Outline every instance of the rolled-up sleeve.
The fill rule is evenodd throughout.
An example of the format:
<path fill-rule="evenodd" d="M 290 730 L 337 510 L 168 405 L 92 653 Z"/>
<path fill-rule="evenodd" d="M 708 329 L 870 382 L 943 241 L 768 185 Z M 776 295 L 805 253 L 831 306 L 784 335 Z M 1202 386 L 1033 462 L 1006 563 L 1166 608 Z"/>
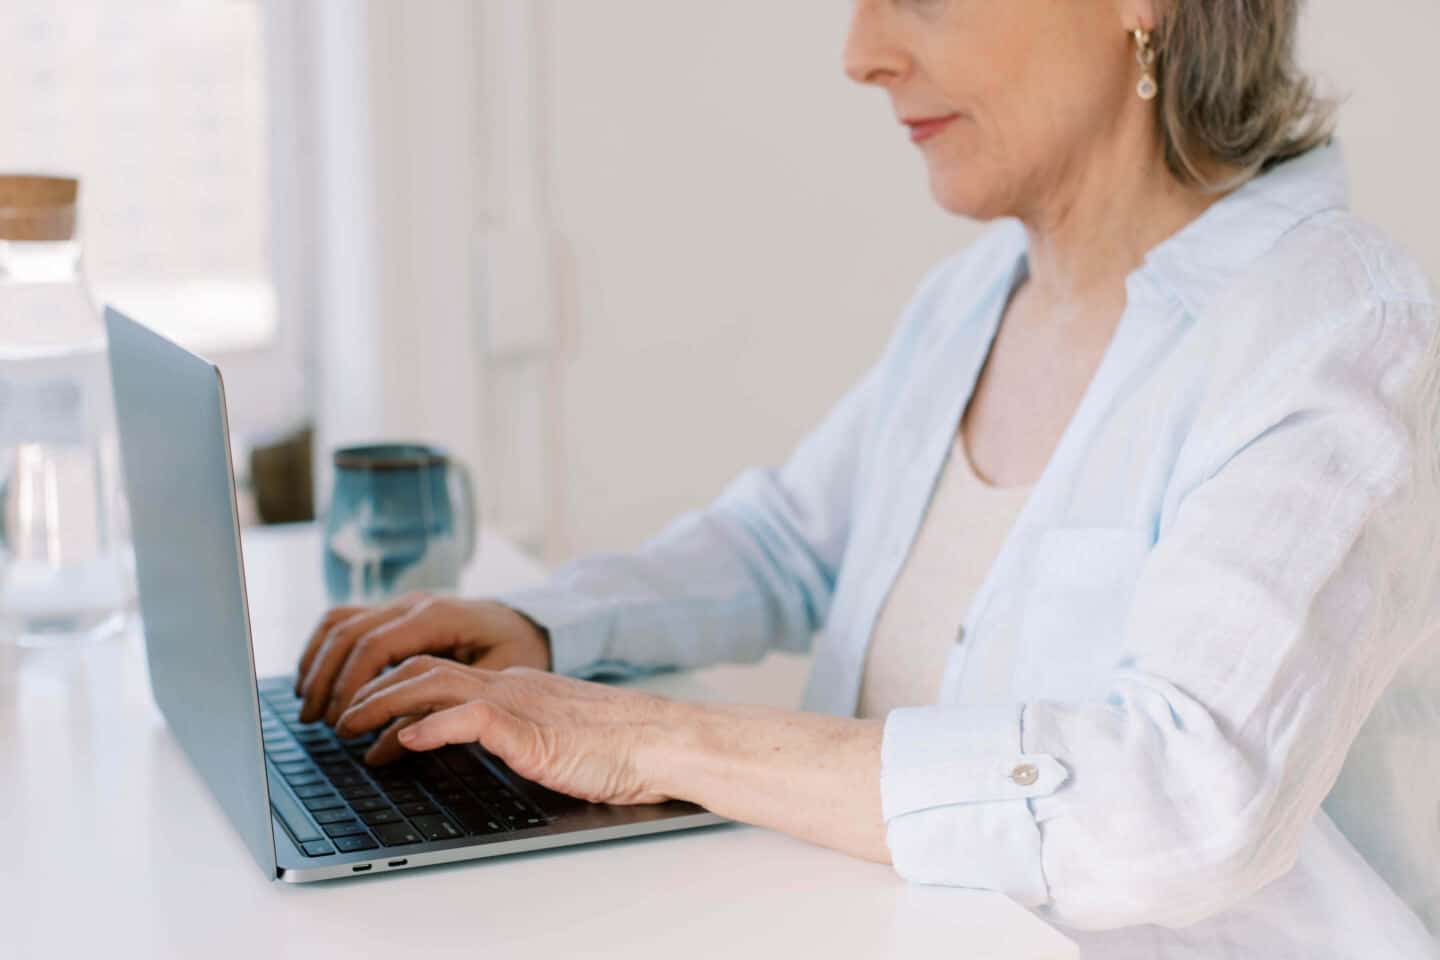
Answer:
<path fill-rule="evenodd" d="M 1024 753 L 1021 745 L 1019 705 L 948 706 L 896 708 L 887 715 L 882 740 L 882 809 L 894 864 L 900 874 L 923 882 L 1004 890 L 1024 905 L 1035 906 L 1048 899 L 1040 864 L 1040 832 L 1026 800 L 1055 792 L 1068 778 L 1068 772 L 1053 755 Z"/>
<path fill-rule="evenodd" d="M 1078 928 L 1189 924 L 1231 906 L 1288 870 L 1362 723 L 1401 663 L 1433 623 L 1440 538 L 1437 317 L 1433 303 L 1387 302 L 1322 327 L 1273 360 L 1200 436 L 1199 465 L 1167 514 L 1139 574 L 1105 697 L 1088 702 L 1031 701 L 1003 707 L 953 705 L 894 709 L 884 723 L 880 785 L 889 846 L 897 872 L 913 881 L 997 889 Z"/>

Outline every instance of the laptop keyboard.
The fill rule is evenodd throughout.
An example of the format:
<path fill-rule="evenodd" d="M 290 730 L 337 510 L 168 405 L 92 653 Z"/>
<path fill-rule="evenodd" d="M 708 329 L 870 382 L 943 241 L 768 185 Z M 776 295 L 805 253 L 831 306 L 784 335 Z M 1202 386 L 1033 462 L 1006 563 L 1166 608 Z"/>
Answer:
<path fill-rule="evenodd" d="M 506 779 L 513 778 L 527 784 L 535 797 L 555 797 L 560 807 L 579 802 L 518 778 L 495 756 L 456 746 L 418 753 L 382 767 L 368 768 L 361 758 L 376 739 L 375 733 L 343 741 L 323 722 L 304 724 L 299 722 L 300 703 L 287 679 L 261 682 L 259 687 L 265 754 L 291 788 L 295 801 L 282 790 L 271 790 L 272 807 L 305 855 L 315 857 L 469 837 L 495 835 L 542 826 L 554 819 Z"/>

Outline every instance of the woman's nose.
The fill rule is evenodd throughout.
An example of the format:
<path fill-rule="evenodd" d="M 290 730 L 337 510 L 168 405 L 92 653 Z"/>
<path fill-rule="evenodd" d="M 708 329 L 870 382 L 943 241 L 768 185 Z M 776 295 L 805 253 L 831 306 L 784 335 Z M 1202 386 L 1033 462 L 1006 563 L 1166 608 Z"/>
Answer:
<path fill-rule="evenodd" d="M 860 84 L 883 84 L 898 75 L 904 69 L 905 57 L 894 37 L 890 0 L 855 0 L 843 55 L 844 70 L 853 81 Z"/>

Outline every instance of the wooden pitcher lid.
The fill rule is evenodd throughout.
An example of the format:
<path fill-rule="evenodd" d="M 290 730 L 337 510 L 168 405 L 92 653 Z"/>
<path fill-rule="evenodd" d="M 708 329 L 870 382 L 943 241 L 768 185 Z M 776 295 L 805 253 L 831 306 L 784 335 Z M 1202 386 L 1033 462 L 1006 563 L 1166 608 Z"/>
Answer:
<path fill-rule="evenodd" d="M 0 240 L 37 242 L 68 240 L 74 238 L 79 181 L 74 178 L 19 174 L 0 174 Z"/>

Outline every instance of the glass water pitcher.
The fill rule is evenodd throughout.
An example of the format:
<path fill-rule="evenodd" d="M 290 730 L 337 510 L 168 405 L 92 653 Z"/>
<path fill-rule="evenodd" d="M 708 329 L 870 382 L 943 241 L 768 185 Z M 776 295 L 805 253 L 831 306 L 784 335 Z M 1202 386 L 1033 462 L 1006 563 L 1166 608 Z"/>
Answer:
<path fill-rule="evenodd" d="M 82 277 L 80 247 L 75 236 L 77 181 L 65 178 L 0 175 L 0 640 L 35 645 L 94 640 L 118 633 L 124 626 L 134 599 L 133 553 L 129 544 L 128 514 L 123 493 L 104 329 Z"/>

